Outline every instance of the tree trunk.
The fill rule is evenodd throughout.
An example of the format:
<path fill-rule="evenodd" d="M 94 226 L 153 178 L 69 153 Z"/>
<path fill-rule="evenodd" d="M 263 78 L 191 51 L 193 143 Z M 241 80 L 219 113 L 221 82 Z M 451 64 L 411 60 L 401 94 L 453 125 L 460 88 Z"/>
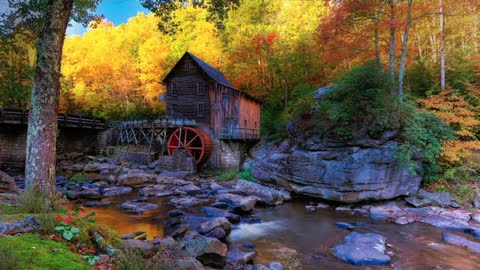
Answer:
<path fill-rule="evenodd" d="M 389 0 L 390 8 L 391 8 L 390 19 L 390 38 L 389 51 L 390 73 L 392 84 L 391 91 L 393 95 L 395 88 L 394 84 L 395 80 L 395 21 L 396 17 L 395 12 L 395 0 Z"/>
<path fill-rule="evenodd" d="M 398 83 L 398 87 L 400 102 L 401 100 L 402 102 L 404 93 L 403 89 L 404 85 L 404 77 L 406 66 L 406 61 L 408 44 L 409 30 L 412 18 L 411 17 L 411 5 L 412 7 L 413 0 L 408 0 L 407 18 L 405 26 L 405 30 L 403 38 L 402 47 L 401 60 L 399 70 Z"/>
<path fill-rule="evenodd" d="M 31 106 L 27 136 L 26 160 L 25 179 L 26 189 L 41 193 L 51 199 L 54 194 L 54 190 L 56 159 L 57 120 L 60 84 L 60 71 L 62 52 L 64 42 L 65 32 L 73 6 L 73 0 L 49 0 L 43 28 L 40 34 L 37 46 L 37 60 L 34 77 L 34 84 L 31 97 Z"/>
<path fill-rule="evenodd" d="M 383 0 L 379 0 L 378 3 L 379 4 L 378 8 L 375 13 L 374 20 L 374 39 L 375 57 L 376 61 L 379 65 L 381 62 L 380 56 L 379 37 L 379 25 L 380 17 L 382 12 L 383 6 Z"/>
<path fill-rule="evenodd" d="M 444 18 L 443 1 L 439 0 L 439 4 L 440 24 L 440 82 L 441 90 L 444 91 L 445 89 L 445 35 L 444 22 Z"/>

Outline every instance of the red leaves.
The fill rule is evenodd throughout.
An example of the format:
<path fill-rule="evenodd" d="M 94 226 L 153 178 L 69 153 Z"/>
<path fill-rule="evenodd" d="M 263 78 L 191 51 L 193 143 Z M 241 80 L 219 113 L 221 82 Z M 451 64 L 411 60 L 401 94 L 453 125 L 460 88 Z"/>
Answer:
<path fill-rule="evenodd" d="M 270 32 L 265 35 L 266 34 L 259 33 L 253 36 L 251 40 L 252 44 L 254 44 L 256 48 L 256 52 L 258 53 L 262 51 L 262 49 L 269 51 L 274 48 L 273 47 L 274 41 L 279 38 L 279 37 L 278 33 L 274 32 Z"/>

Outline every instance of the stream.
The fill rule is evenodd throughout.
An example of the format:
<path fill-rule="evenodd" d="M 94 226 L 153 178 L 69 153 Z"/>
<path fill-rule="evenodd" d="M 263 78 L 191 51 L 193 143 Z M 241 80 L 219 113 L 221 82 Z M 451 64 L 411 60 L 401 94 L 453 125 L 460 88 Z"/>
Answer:
<path fill-rule="evenodd" d="M 234 226 L 229 238 L 230 247 L 239 247 L 246 243 L 252 243 L 257 252 L 256 263 L 267 263 L 279 260 L 279 249 L 286 247 L 295 250 L 300 253 L 304 270 L 328 269 L 386 269 L 382 267 L 364 267 L 350 265 L 339 260 L 331 252 L 331 247 L 342 242 L 343 237 L 350 232 L 336 227 L 335 223 L 339 221 L 346 222 L 356 225 L 356 232 L 376 232 L 387 238 L 387 242 L 390 246 L 389 250 L 393 252 L 392 261 L 396 269 L 457 269 L 461 270 L 480 269 L 480 256 L 463 248 L 443 243 L 441 237 L 441 229 L 417 222 L 409 225 L 398 225 L 372 220 L 366 217 L 352 216 L 350 212 L 338 212 L 332 209 L 320 209 L 310 214 L 305 209 L 305 203 L 300 201 L 292 201 L 276 207 L 255 208 L 255 214 L 261 217 L 262 222 L 254 224 L 241 224 Z M 160 209 L 141 215 L 132 215 L 121 212 L 117 204 L 135 197 L 123 196 L 109 206 L 94 208 L 81 208 L 81 214 L 95 212 L 97 223 L 114 227 L 121 235 L 137 231 L 146 231 L 149 240 L 157 236 L 164 237 L 169 213 L 175 207 L 167 205 L 168 199 L 154 199 L 149 201 L 160 205 Z M 198 214 L 200 208 L 188 210 Z"/>

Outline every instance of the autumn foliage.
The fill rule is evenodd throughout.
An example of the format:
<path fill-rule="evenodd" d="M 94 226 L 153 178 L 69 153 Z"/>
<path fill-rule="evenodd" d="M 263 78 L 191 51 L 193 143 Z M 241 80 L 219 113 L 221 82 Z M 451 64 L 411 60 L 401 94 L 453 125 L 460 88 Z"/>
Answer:
<path fill-rule="evenodd" d="M 444 142 L 442 153 L 440 157 L 443 162 L 449 164 L 459 164 L 471 156 L 472 152 L 480 150 L 480 143 L 474 130 L 480 126 L 480 115 L 471 110 L 471 105 L 463 98 L 450 89 L 449 89 L 437 95 L 433 95 L 427 98 L 418 100 L 426 110 L 431 111 L 438 117 L 442 119 L 446 123 L 453 127 L 455 131 L 456 139 L 454 140 L 448 140 Z"/>

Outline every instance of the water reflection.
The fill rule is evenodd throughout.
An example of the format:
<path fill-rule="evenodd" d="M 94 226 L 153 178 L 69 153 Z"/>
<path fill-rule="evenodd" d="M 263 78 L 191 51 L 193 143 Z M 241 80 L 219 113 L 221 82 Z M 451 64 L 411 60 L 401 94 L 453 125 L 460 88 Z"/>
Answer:
<path fill-rule="evenodd" d="M 279 250 L 285 247 L 293 249 L 300 253 L 305 270 L 329 269 L 385 269 L 385 267 L 360 267 L 347 264 L 334 257 L 330 247 L 342 242 L 343 237 L 350 232 L 335 227 L 335 222 L 340 221 L 356 224 L 358 232 L 376 232 L 386 237 L 393 255 L 392 259 L 395 269 L 410 270 L 429 270 L 438 265 L 443 269 L 474 270 L 480 269 L 480 255 L 471 252 L 463 248 L 442 243 L 441 238 L 441 230 L 428 225 L 417 223 L 402 226 L 393 224 L 373 221 L 363 217 L 355 217 L 347 213 L 336 212 L 332 210 L 318 210 L 313 213 L 306 213 L 303 203 L 293 202 L 281 206 L 270 208 L 257 208 L 254 213 L 262 218 L 262 223 L 254 224 L 242 224 L 235 226 L 229 238 L 229 245 L 239 247 L 246 243 L 253 243 L 258 254 L 256 263 L 267 263 L 279 260 Z M 123 234 L 139 231 L 147 231 L 148 239 L 152 239 L 156 236 L 163 237 L 168 217 L 168 211 L 173 208 L 167 204 L 167 199 L 151 200 L 161 206 L 158 210 L 138 216 L 127 214 L 120 211 L 118 204 L 133 197 L 125 197 L 106 207 L 81 209 L 82 214 L 96 212 L 96 219 L 98 223 L 111 226 Z M 200 209 L 188 209 L 193 212 Z"/>

